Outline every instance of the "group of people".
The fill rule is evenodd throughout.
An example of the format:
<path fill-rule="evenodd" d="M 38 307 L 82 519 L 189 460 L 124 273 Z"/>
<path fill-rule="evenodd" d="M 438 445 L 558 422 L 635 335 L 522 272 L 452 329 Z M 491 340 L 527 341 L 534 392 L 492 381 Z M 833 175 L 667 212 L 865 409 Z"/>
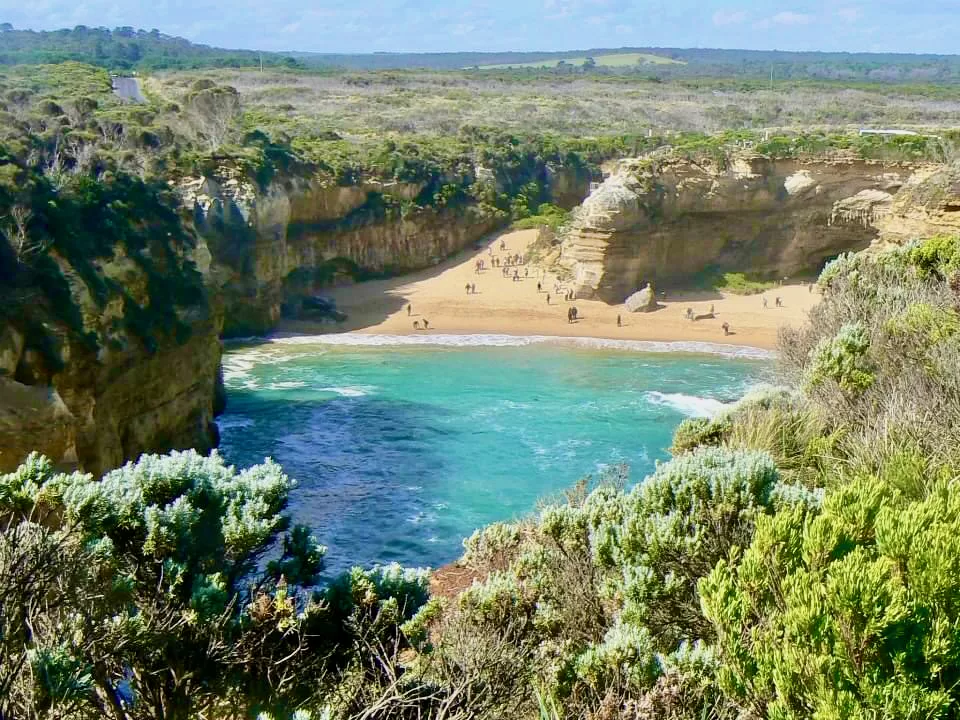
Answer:
<path fill-rule="evenodd" d="M 783 307 L 782 298 L 776 295 L 775 300 L 775 307 Z M 765 295 L 762 298 L 763 309 L 768 309 L 768 301 Z"/>
<path fill-rule="evenodd" d="M 414 330 L 420 330 L 422 326 L 422 330 L 429 330 L 429 321 L 425 318 L 421 320 L 413 320 L 413 326 Z M 407 312 L 409 318 L 412 314 L 412 304 L 408 302 L 407 307 Z"/>
<path fill-rule="evenodd" d="M 685 313 L 685 318 L 691 321 L 696 321 L 702 318 L 715 318 L 715 306 L 711 303 L 708 314 L 702 315 L 697 315 L 692 307 L 688 307 Z"/>
<path fill-rule="evenodd" d="M 687 307 L 685 314 L 686 319 L 694 322 L 702 318 L 710 319 L 715 318 L 715 306 L 711 303 L 708 314 L 698 316 L 692 307 Z M 723 322 L 721 326 L 725 336 L 729 336 L 732 332 L 728 322 Z M 764 305 L 766 308 L 766 301 L 764 301 Z M 618 317 L 618 324 L 619 322 L 619 315 Z"/>
<path fill-rule="evenodd" d="M 468 283 L 465 285 L 466 293 L 469 294 L 476 294 L 476 284 L 474 283 Z"/>

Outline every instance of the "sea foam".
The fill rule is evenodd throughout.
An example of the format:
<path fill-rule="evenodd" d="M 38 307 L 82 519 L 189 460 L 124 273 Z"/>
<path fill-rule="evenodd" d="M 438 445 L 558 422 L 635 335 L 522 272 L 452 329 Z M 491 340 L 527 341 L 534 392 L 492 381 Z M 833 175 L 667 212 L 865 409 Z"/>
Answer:
<path fill-rule="evenodd" d="M 656 391 L 650 391 L 644 396 L 653 404 L 672 408 L 689 417 L 700 418 L 711 418 L 727 407 L 727 404 L 715 399 L 695 396 L 678 393 L 664 393 Z"/>
<path fill-rule="evenodd" d="M 479 347 L 517 347 L 550 344 L 578 347 L 588 349 L 659 353 L 713 354 L 731 358 L 768 360 L 775 357 L 775 352 L 753 347 L 689 341 L 666 342 L 563 336 L 519 336 L 496 334 L 447 335 L 441 334 L 407 335 L 392 335 L 343 333 L 318 335 L 279 335 L 271 337 L 268 342 L 286 346 L 315 345 L 361 347 L 398 346 Z"/>

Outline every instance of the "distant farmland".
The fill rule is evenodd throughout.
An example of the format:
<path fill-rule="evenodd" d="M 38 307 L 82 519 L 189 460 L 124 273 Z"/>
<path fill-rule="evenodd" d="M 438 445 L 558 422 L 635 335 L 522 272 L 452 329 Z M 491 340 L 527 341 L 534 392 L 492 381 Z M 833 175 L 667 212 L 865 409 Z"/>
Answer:
<path fill-rule="evenodd" d="M 682 65 L 687 63 L 666 57 L 647 53 L 623 53 L 619 54 L 599 55 L 593 57 L 596 65 L 602 67 L 628 67 L 638 65 Z M 587 60 L 588 55 L 574 58 L 554 59 L 523 63 L 481 65 L 477 67 L 482 70 L 493 70 L 515 68 L 549 68 L 556 67 L 559 62 L 574 66 L 583 66 Z"/>

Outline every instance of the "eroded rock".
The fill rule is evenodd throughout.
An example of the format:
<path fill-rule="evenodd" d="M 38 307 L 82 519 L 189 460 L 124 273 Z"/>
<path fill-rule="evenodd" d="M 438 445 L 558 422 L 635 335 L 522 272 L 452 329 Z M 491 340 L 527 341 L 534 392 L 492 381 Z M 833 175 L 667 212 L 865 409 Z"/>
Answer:
<path fill-rule="evenodd" d="M 742 154 L 724 165 L 696 162 L 661 151 L 649 157 L 625 161 L 573 212 L 573 219 L 562 239 L 559 264 L 573 276 L 577 297 L 597 297 L 616 304 L 643 282 L 652 281 L 660 287 L 687 284 L 703 271 L 744 271 L 781 277 L 817 271 L 827 259 L 843 251 L 864 249 L 878 234 L 877 226 L 891 211 L 895 191 L 922 168 L 848 158 L 818 161 L 774 160 L 755 154 Z"/>

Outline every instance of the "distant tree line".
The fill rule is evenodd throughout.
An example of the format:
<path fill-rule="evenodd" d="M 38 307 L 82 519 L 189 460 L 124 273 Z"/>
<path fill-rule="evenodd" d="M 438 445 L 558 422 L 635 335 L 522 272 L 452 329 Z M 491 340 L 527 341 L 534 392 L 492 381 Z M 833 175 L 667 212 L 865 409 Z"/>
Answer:
<path fill-rule="evenodd" d="M 137 69 L 188 69 L 212 67 L 246 67 L 259 66 L 261 61 L 265 67 L 299 67 L 300 63 L 294 58 L 275 53 L 262 53 L 250 50 L 226 50 L 192 43 L 185 39 L 163 34 L 158 29 L 147 30 L 122 27 L 111 30 L 104 27 L 93 28 L 80 25 L 73 28 L 50 31 L 17 30 L 9 23 L 1 23 L 0 28 L 0 65 L 57 63 L 71 60 L 85 62 L 112 70 L 125 71 Z"/>

